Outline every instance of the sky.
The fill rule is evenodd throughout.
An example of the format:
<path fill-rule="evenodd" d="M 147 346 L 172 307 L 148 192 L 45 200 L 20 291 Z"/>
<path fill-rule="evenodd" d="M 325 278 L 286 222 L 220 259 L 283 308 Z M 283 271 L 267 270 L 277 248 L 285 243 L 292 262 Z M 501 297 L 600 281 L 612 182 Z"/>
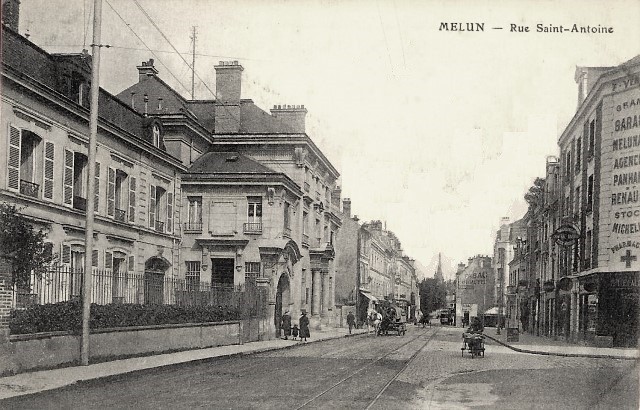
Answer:
<path fill-rule="evenodd" d="M 307 132 L 341 174 L 342 195 L 352 199 L 352 212 L 362 220 L 381 219 L 400 239 L 406 254 L 424 264 L 431 277 L 440 251 L 443 255 L 445 277 L 452 275 L 458 262 L 466 262 L 472 255 L 492 253 L 494 237 L 501 217 L 521 218 L 527 210 L 523 196 L 536 177 L 544 175 L 546 157 L 557 154 L 557 139 L 574 114 L 577 106 L 576 66 L 615 66 L 640 54 L 640 3 L 636 0 L 491 1 L 317 0 L 103 0 L 102 45 L 100 81 L 101 86 L 115 95 L 137 81 L 136 64 L 154 57 L 160 77 L 186 97 L 190 97 L 191 27 L 196 26 L 196 99 L 214 99 L 215 85 L 214 65 L 223 60 L 238 60 L 243 67 L 242 95 L 266 110 L 277 104 L 304 104 L 307 109 Z M 92 0 L 21 0 L 20 32 L 49 52 L 78 52 L 92 43 Z M 613 33 L 596 34 L 536 32 L 537 26 L 578 26 L 613 27 Z M 442 23 L 468 23 L 484 23 L 484 31 L 440 31 Z M 530 27 L 528 32 L 511 32 L 511 25 Z M 151 18 L 159 30 L 143 15 L 142 8 Z"/>

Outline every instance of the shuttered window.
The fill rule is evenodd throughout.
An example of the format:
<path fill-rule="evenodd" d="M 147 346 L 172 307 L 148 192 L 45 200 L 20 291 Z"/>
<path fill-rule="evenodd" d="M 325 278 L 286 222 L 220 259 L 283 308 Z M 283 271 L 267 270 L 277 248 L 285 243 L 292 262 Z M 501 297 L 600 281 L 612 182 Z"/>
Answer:
<path fill-rule="evenodd" d="M 153 229 L 155 229 L 156 214 L 156 186 L 154 185 L 150 185 L 149 209 L 149 227 Z"/>
<path fill-rule="evenodd" d="M 135 217 L 136 195 L 136 178 L 131 176 L 129 179 L 129 222 L 135 222 Z"/>
<path fill-rule="evenodd" d="M 114 168 L 109 167 L 108 172 L 107 200 L 107 215 L 113 217 L 115 214 L 115 199 L 116 177 L 116 172 Z"/>
<path fill-rule="evenodd" d="M 128 271 L 133 272 L 135 269 L 135 258 L 133 255 L 128 257 Z"/>
<path fill-rule="evenodd" d="M 7 188 L 13 190 L 19 190 L 20 182 L 20 168 L 21 146 L 21 130 L 10 125 L 9 140 L 8 165 L 7 184 Z"/>
<path fill-rule="evenodd" d="M 95 249 L 92 252 L 92 267 L 98 267 L 99 251 Z"/>
<path fill-rule="evenodd" d="M 53 199 L 54 191 L 54 181 L 55 147 L 53 143 L 49 141 L 45 141 L 44 148 L 44 157 L 43 188 L 43 197 L 46 199 Z"/>
<path fill-rule="evenodd" d="M 73 206 L 74 186 L 74 155 L 73 151 L 67 150 L 65 148 L 64 169 L 63 192 L 63 203 L 69 206 Z"/>
<path fill-rule="evenodd" d="M 70 265 L 71 263 L 71 249 L 70 245 L 66 244 L 62 244 L 61 255 L 61 260 L 62 264 L 66 265 Z"/>
<path fill-rule="evenodd" d="M 100 163 L 96 162 L 95 173 L 95 185 L 94 206 L 94 211 L 95 213 L 99 213 L 99 209 L 100 185 Z"/>
<path fill-rule="evenodd" d="M 172 232 L 173 218 L 173 193 L 167 193 L 167 215 L 166 228 L 166 232 Z"/>

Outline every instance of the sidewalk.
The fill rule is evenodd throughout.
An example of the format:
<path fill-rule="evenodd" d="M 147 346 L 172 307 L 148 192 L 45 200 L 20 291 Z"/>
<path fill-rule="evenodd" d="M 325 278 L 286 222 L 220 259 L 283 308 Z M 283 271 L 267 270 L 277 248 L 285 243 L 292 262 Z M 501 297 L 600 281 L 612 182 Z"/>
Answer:
<path fill-rule="evenodd" d="M 204 361 L 215 358 L 239 355 L 244 355 L 298 346 L 330 339 L 334 339 L 366 333 L 366 329 L 354 329 L 353 335 L 348 335 L 348 329 L 342 328 L 328 328 L 321 330 L 312 331 L 312 337 L 306 342 L 279 339 L 247 343 L 240 345 L 233 345 L 186 351 L 125 359 L 93 364 L 86 366 L 78 366 L 65 368 L 24 373 L 0 378 L 0 400 L 21 395 L 31 394 L 67 386 L 82 381 L 92 380 L 139 371 L 197 361 Z"/>
<path fill-rule="evenodd" d="M 601 358 L 622 359 L 639 359 L 640 355 L 638 349 L 634 348 L 609 348 L 588 346 L 566 342 L 563 337 L 558 337 L 556 341 L 551 337 L 537 336 L 526 333 L 520 333 L 518 342 L 506 342 L 506 329 L 501 329 L 501 335 L 496 335 L 496 328 L 485 328 L 485 336 L 494 343 L 498 343 L 518 352 L 548 355 Z"/>

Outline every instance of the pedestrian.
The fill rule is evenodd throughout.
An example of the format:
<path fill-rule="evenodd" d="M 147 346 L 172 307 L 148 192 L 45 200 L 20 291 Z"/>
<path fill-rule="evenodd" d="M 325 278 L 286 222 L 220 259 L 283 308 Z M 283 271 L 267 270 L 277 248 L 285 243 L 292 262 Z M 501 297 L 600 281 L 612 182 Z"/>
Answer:
<path fill-rule="evenodd" d="M 307 341 L 307 338 L 310 338 L 309 321 L 308 317 L 306 315 L 306 311 L 302 309 L 302 315 L 299 320 L 300 328 L 300 337 L 301 341 Z"/>
<path fill-rule="evenodd" d="M 347 322 L 349 330 L 349 334 L 353 333 L 352 332 L 352 330 L 355 325 L 355 317 L 351 311 L 350 311 L 347 316 Z"/>
<path fill-rule="evenodd" d="M 290 316 L 288 311 L 287 311 L 282 315 L 281 320 L 281 322 L 280 326 L 284 334 L 284 339 L 288 341 L 288 336 L 292 335 L 291 334 L 291 316 Z"/>
<path fill-rule="evenodd" d="M 292 328 L 292 336 L 293 340 L 297 340 L 297 338 L 299 335 L 299 329 L 297 324 L 294 324 Z"/>

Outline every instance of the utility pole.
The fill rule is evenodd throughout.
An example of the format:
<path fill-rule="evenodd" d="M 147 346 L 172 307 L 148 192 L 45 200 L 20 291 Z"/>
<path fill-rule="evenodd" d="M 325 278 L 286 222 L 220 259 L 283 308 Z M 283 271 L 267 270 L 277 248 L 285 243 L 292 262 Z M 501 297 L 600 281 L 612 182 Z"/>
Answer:
<path fill-rule="evenodd" d="M 92 272 L 94 209 L 95 183 L 95 173 L 98 119 L 99 74 L 100 55 L 102 0 L 94 0 L 94 11 L 92 53 L 90 109 L 88 162 L 87 189 L 85 231 L 85 254 L 83 278 L 83 293 L 81 352 L 81 365 L 89 365 L 89 330 L 92 282 Z"/>
<path fill-rule="evenodd" d="M 192 26 L 192 36 L 190 37 L 192 40 L 192 64 L 191 69 L 192 67 L 191 86 L 191 99 L 193 100 L 195 99 L 194 94 L 195 96 L 195 67 L 196 51 L 195 53 L 196 47 L 196 36 L 197 38 L 196 26 Z"/>

